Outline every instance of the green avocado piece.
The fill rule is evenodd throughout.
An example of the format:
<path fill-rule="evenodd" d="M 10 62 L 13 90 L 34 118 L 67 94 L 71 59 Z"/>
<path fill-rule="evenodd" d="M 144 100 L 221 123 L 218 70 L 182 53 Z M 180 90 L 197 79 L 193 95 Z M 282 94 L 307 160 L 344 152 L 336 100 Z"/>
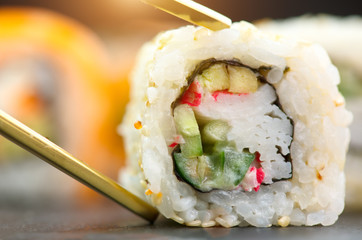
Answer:
<path fill-rule="evenodd" d="M 198 75 L 196 79 L 200 82 L 201 86 L 205 88 L 210 92 L 213 92 L 228 89 L 230 85 L 229 76 L 227 70 L 226 65 L 222 63 L 218 63 L 220 64 L 215 64 L 203 71 L 201 75 Z"/>
<path fill-rule="evenodd" d="M 244 67 L 228 66 L 228 70 L 229 74 L 230 82 L 229 92 L 236 93 L 251 93 L 256 92 L 258 88 L 259 82 L 255 74 L 249 69 Z"/>

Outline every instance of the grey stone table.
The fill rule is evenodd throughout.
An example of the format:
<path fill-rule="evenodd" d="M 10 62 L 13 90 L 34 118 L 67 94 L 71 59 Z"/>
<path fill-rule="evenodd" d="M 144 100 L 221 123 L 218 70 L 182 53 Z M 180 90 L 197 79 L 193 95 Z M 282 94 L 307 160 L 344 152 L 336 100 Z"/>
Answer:
<path fill-rule="evenodd" d="M 267 228 L 258 228 L 250 227 L 225 229 L 218 227 L 210 228 L 206 229 L 185 227 L 162 217 L 158 218 L 154 225 L 150 225 L 145 221 L 112 202 L 108 202 L 100 207 L 88 207 L 83 209 L 68 207 L 51 208 L 47 207 L 9 206 L 0 206 L 0 239 L 36 239 L 40 240 L 45 239 L 57 240 L 64 239 L 72 240 L 77 239 L 95 239 L 99 240 L 128 239 L 211 239 L 215 238 L 230 239 L 329 239 L 362 239 L 362 212 L 346 212 L 342 214 L 339 220 L 335 225 L 328 227 L 317 226 L 315 227 L 295 227 L 281 228 L 277 227 Z"/>

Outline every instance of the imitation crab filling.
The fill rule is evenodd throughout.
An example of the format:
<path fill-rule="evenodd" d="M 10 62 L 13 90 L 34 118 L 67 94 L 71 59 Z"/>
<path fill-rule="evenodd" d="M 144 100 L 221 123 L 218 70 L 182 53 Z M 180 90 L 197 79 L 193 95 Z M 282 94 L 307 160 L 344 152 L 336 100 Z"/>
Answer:
<path fill-rule="evenodd" d="M 292 166 L 288 159 L 290 145 L 292 140 L 293 126 L 290 120 L 277 104 L 277 96 L 273 87 L 265 81 L 263 76 L 257 71 L 234 61 L 228 61 L 206 60 L 198 66 L 190 78 L 188 87 L 174 105 L 174 120 L 178 134 L 176 142 L 168 146 L 174 148 L 172 154 L 176 173 L 178 177 L 199 191 L 206 192 L 215 189 L 229 190 L 240 189 L 246 191 L 258 191 L 261 184 L 270 184 L 279 180 L 291 178 Z"/>

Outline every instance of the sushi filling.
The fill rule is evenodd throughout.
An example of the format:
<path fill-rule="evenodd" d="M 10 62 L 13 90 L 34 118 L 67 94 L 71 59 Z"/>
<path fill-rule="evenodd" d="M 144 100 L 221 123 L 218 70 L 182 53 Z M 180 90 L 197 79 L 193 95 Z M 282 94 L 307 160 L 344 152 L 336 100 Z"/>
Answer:
<path fill-rule="evenodd" d="M 178 135 L 177 141 L 169 145 L 173 149 L 172 154 L 176 175 L 182 180 L 186 182 L 199 191 L 206 192 L 216 189 L 228 190 L 241 189 L 245 191 L 258 191 L 260 184 L 270 184 L 275 181 L 291 177 L 291 163 L 286 160 L 292 138 L 293 126 L 285 114 L 275 103 L 277 99 L 275 91 L 269 84 L 262 80 L 262 76 L 256 71 L 236 62 L 214 61 L 198 68 L 192 78 L 188 87 L 174 105 L 174 119 Z"/>

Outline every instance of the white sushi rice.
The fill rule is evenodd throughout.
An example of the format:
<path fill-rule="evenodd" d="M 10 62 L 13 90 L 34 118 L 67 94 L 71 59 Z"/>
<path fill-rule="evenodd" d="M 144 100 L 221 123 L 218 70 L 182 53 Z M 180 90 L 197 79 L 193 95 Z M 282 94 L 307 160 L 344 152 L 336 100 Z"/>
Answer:
<path fill-rule="evenodd" d="M 339 83 L 338 71 L 331 63 L 326 53 L 320 46 L 305 42 L 298 42 L 262 33 L 248 22 L 233 23 L 232 28 L 214 32 L 201 28 L 189 26 L 163 33 L 156 37 L 154 41 L 144 46 L 141 52 L 133 76 L 131 99 L 121 130 L 125 139 L 128 156 L 128 165 L 121 173 L 121 183 L 141 196 L 146 196 L 155 205 L 164 216 L 186 225 L 208 227 L 219 225 L 226 227 L 251 225 L 261 227 L 276 225 L 331 225 L 336 221 L 344 206 L 344 189 L 345 177 L 343 171 L 346 151 L 349 139 L 349 132 L 347 127 L 351 120 L 351 114 L 345 110 L 342 97 L 335 86 Z M 261 186 L 258 192 L 229 191 L 215 190 L 208 193 L 198 192 L 186 183 L 178 180 L 174 173 L 170 146 L 177 134 L 173 119 L 171 105 L 180 95 L 183 87 L 187 85 L 186 79 L 198 63 L 209 58 L 225 60 L 238 59 L 241 63 L 257 69 L 262 66 L 272 67 L 266 79 L 275 89 L 284 112 L 293 121 L 294 127 L 293 139 L 290 148 L 294 176 L 290 179 Z M 139 120 L 143 128 L 136 130 L 133 124 Z M 234 138 L 237 143 L 240 137 L 230 132 L 229 138 Z M 285 67 L 289 67 L 289 71 L 283 74 Z M 284 115 L 275 112 L 285 119 Z M 288 143 L 288 139 L 280 140 Z"/>

